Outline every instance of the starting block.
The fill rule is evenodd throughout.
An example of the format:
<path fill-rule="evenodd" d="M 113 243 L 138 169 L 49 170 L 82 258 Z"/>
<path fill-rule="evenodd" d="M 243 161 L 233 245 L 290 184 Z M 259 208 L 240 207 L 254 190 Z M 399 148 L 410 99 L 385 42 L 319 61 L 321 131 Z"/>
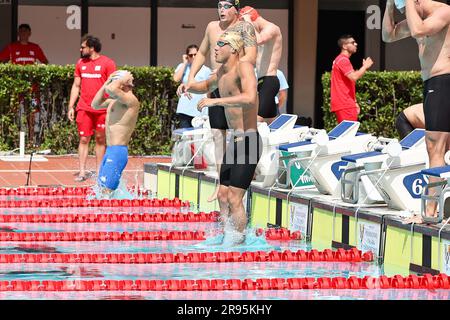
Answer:
<path fill-rule="evenodd" d="M 429 177 L 434 177 L 444 179 L 443 181 L 433 183 L 429 183 L 424 189 L 421 198 L 421 214 L 424 222 L 431 223 L 441 223 L 446 216 L 445 212 L 446 213 L 450 213 L 450 204 L 448 204 L 446 208 L 446 202 L 450 197 L 450 165 L 442 167 L 422 170 L 422 174 Z M 426 208 L 427 202 L 434 202 L 438 204 L 438 217 L 430 217 L 426 216 Z M 437 194 L 433 196 L 429 195 L 431 189 L 438 189 Z"/>
<path fill-rule="evenodd" d="M 322 130 L 316 131 L 311 140 L 308 140 L 294 144 L 281 147 L 279 149 L 294 155 L 287 165 L 288 176 L 290 176 L 293 166 L 298 165 L 311 176 L 314 184 L 321 193 L 338 197 L 340 194 L 340 186 L 339 181 L 344 170 L 347 166 L 347 162 L 341 160 L 342 156 L 356 152 L 367 151 L 368 145 L 376 139 L 371 135 L 358 133 L 360 122 L 344 121 L 327 134 Z M 288 182 L 292 185 L 292 180 Z M 294 180 L 294 187 L 296 183 Z"/>
<path fill-rule="evenodd" d="M 194 118 L 193 122 L 199 127 L 174 130 L 172 134 L 172 140 L 175 141 L 172 153 L 172 167 L 193 167 L 196 169 L 205 169 L 215 166 L 215 160 L 214 143 L 209 125 L 209 118 L 205 116 L 198 118 Z"/>
<path fill-rule="evenodd" d="M 359 203 L 363 204 L 380 202 L 382 198 L 389 208 L 419 212 L 420 208 L 420 199 L 423 188 L 428 183 L 421 172 L 425 168 L 428 157 L 425 142 L 425 130 L 417 129 L 399 143 L 394 140 L 387 139 L 380 141 L 390 143 L 373 148 L 371 152 L 342 157 L 352 165 L 344 172 L 341 182 L 341 197 L 344 202 L 355 204 Z"/>
<path fill-rule="evenodd" d="M 272 187 L 275 183 L 278 175 L 279 155 L 278 147 L 281 145 L 294 142 L 301 140 L 303 135 L 307 133 L 309 129 L 308 127 L 300 126 L 295 125 L 298 115 L 284 114 L 276 118 L 269 126 L 263 122 L 258 124 L 258 131 L 261 137 L 263 144 L 263 150 L 255 172 L 256 176 L 255 182 L 259 183 L 261 187 Z"/>

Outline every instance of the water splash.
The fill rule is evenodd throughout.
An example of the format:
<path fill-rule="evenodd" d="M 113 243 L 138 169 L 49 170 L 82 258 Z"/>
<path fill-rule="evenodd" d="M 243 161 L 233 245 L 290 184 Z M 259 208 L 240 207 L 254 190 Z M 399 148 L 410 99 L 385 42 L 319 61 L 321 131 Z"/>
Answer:
<path fill-rule="evenodd" d="M 92 193 L 87 196 L 87 200 L 101 200 L 106 199 L 113 200 L 111 199 L 120 200 L 125 200 L 140 199 L 137 190 L 133 194 L 128 191 L 127 184 L 126 180 L 122 178 L 117 189 L 111 193 L 107 194 L 104 190 L 104 188 L 97 184 L 91 187 Z"/>
<path fill-rule="evenodd" d="M 281 248 L 276 246 L 270 245 L 267 241 L 264 236 L 256 236 L 256 229 L 247 229 L 245 232 L 245 241 L 239 244 L 235 244 L 241 239 L 236 239 L 234 234 L 228 232 L 230 231 L 225 231 L 225 233 L 213 236 L 202 242 L 198 244 L 191 246 L 191 248 L 203 251 L 208 252 L 231 251 L 229 250 L 246 252 L 247 251 L 251 252 L 256 251 L 263 251 L 280 250 Z"/>

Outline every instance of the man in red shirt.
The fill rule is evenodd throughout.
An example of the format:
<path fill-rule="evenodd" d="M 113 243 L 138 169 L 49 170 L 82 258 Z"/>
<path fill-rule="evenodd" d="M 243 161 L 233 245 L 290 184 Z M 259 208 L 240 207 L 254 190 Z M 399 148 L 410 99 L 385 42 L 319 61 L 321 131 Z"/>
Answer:
<path fill-rule="evenodd" d="M 29 24 L 21 24 L 18 29 L 18 41 L 13 42 L 6 46 L 0 53 L 0 62 L 7 62 L 22 65 L 29 65 L 39 63 L 47 64 L 48 60 L 40 46 L 29 41 L 31 34 L 31 28 Z M 35 121 L 39 111 L 40 99 L 39 86 L 37 83 L 33 83 L 32 88 L 33 95 L 31 103 L 33 111 L 28 116 L 28 136 L 30 141 L 33 142 L 35 137 L 34 134 Z M 23 105 L 24 102 L 24 97 L 20 95 L 20 100 Z"/>
<path fill-rule="evenodd" d="M 358 121 L 358 116 L 360 112 L 359 106 L 356 100 L 356 81 L 363 77 L 366 71 L 374 64 L 370 57 L 363 60 L 363 65 L 359 70 L 355 71 L 350 61 L 350 57 L 357 52 L 357 43 L 351 35 L 343 35 L 338 41 L 338 45 L 341 50 L 341 52 L 334 61 L 333 64 L 331 76 L 331 111 L 335 113 L 339 124 L 340 123 L 345 120 L 352 121 Z"/>
<path fill-rule="evenodd" d="M 97 169 L 100 168 L 106 147 L 105 129 L 106 109 L 96 110 L 92 107 L 92 101 L 96 94 L 112 73 L 116 71 L 116 66 L 113 60 L 105 56 L 100 54 L 102 47 L 100 40 L 92 36 L 88 35 L 82 38 L 80 50 L 81 58 L 76 64 L 74 76 L 74 81 L 70 96 L 68 115 L 69 120 L 73 122 L 75 119 L 75 111 L 74 107 L 77 100 L 79 101 L 76 108 L 77 114 L 76 119 L 80 140 L 78 152 L 79 158 L 80 171 L 75 180 L 79 182 L 84 181 L 91 176 L 86 171 L 86 164 L 89 148 L 89 143 L 95 131 L 95 136 L 96 144 L 95 149 L 97 164 Z"/>
<path fill-rule="evenodd" d="M 14 64 L 28 65 L 37 63 L 39 61 L 40 63 L 47 64 L 48 60 L 39 45 L 28 41 L 31 35 L 31 27 L 27 24 L 21 24 L 18 29 L 18 36 L 19 40 L 10 44 L 3 49 L 0 53 L 0 61 L 5 62 L 10 62 Z"/>

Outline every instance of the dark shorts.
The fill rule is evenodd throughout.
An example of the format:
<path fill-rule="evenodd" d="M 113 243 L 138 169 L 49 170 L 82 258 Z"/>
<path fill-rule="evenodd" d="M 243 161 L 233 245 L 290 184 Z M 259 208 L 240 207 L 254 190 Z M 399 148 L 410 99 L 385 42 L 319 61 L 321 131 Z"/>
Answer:
<path fill-rule="evenodd" d="M 280 88 L 280 84 L 279 80 L 277 76 L 265 76 L 258 80 L 259 105 L 258 115 L 263 118 L 267 119 L 268 118 L 276 118 L 277 114 L 278 107 L 275 101 L 275 98 L 279 92 Z"/>
<path fill-rule="evenodd" d="M 426 131 L 443 132 L 450 132 L 450 74 L 445 74 L 431 78 L 424 83 L 424 105 L 425 125 Z"/>
<path fill-rule="evenodd" d="M 108 146 L 102 162 L 98 177 L 98 182 L 99 186 L 112 190 L 116 190 L 119 186 L 120 180 L 122 173 L 126 166 L 128 161 L 128 146 Z"/>
<path fill-rule="evenodd" d="M 208 110 L 210 125 L 212 129 L 228 130 L 229 129 L 225 114 L 224 107 L 220 106 L 216 106 L 212 107 L 209 107 Z M 220 98 L 220 96 L 219 89 L 217 89 L 211 94 L 211 98 Z"/>
<path fill-rule="evenodd" d="M 253 179 L 256 168 L 262 153 L 263 144 L 261 138 L 257 132 L 235 135 L 231 139 L 224 156 L 220 174 L 220 184 L 224 186 L 237 188 L 247 190 Z"/>

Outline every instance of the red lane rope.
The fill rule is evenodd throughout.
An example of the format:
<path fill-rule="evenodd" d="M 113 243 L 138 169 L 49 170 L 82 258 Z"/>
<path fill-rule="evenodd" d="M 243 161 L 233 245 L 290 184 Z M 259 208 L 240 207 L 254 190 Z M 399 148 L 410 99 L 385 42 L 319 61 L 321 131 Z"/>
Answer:
<path fill-rule="evenodd" d="M 0 242 L 11 241 L 24 242 L 44 242 L 49 241 L 53 242 L 66 241 L 165 241 L 188 240 L 206 240 L 204 231 L 146 231 L 140 232 L 136 231 L 131 233 L 125 232 L 0 232 Z M 269 229 L 265 231 L 265 236 L 267 240 L 275 240 L 284 241 L 299 240 L 303 237 L 300 232 L 291 232 L 286 229 Z M 262 235 L 261 228 L 256 231 L 256 235 Z"/>
<path fill-rule="evenodd" d="M 68 241 L 158 241 L 193 240 L 205 240 L 205 233 L 201 231 L 197 232 L 189 231 L 156 231 L 150 232 L 146 231 L 144 232 L 134 232 L 130 233 L 126 232 L 25 232 L 21 233 L 9 232 L 0 232 L 0 242 L 9 241 L 15 241 L 20 242 L 24 241 L 29 242 L 45 242 L 49 241 L 53 242 Z"/>
<path fill-rule="evenodd" d="M 26 263 L 35 264 L 61 263 L 102 264 L 168 264 L 191 263 L 233 263 L 238 262 L 242 263 L 259 262 L 369 262 L 373 261 L 373 256 L 372 252 L 363 253 L 357 249 L 347 250 L 340 249 L 337 251 L 328 250 L 321 252 L 314 250 L 307 252 L 301 250 L 294 252 L 287 250 L 282 252 L 274 251 L 266 252 L 262 251 L 252 252 L 221 252 L 193 253 L 162 253 L 98 254 L 94 253 L 86 254 L 0 254 L 0 264 Z"/>
<path fill-rule="evenodd" d="M 184 213 L 166 213 L 122 214 L 45 214 L 13 215 L 0 215 L 0 223 L 107 223 L 130 222 L 217 222 L 220 215 L 216 212 L 207 213 L 203 212 L 197 213 L 192 212 Z"/>
<path fill-rule="evenodd" d="M 84 196 L 93 193 L 91 187 L 31 187 L 25 188 L 21 187 L 19 188 L 0 188 L 0 196 L 14 196 L 18 195 L 27 196 Z M 145 190 L 140 190 L 139 193 L 146 196 L 150 193 Z M 127 190 L 132 191 L 136 190 L 136 187 L 131 187 Z"/>
<path fill-rule="evenodd" d="M 0 208 L 31 208 L 54 207 L 58 208 L 79 207 L 189 207 L 190 205 L 189 201 L 184 201 L 184 202 L 177 198 L 172 200 L 166 199 L 158 200 L 160 199 L 144 199 L 122 200 L 88 200 L 80 198 L 68 198 L 64 199 L 31 200 L 8 201 L 6 200 L 0 200 Z"/>
<path fill-rule="evenodd" d="M 429 290 L 450 289 L 449 277 L 444 274 L 434 276 L 427 274 L 421 277 L 413 275 L 405 277 L 399 275 L 392 277 L 383 276 L 378 278 L 367 276 L 363 278 L 354 277 L 346 278 L 341 277 L 331 278 L 281 278 L 269 279 L 265 278 L 253 280 L 247 279 L 184 280 L 88 280 L 66 281 L 24 281 L 20 280 L 10 281 L 0 281 L 0 291 L 230 291 L 281 290 L 312 290 L 335 289 L 348 290 L 401 289 L 424 289 Z"/>

